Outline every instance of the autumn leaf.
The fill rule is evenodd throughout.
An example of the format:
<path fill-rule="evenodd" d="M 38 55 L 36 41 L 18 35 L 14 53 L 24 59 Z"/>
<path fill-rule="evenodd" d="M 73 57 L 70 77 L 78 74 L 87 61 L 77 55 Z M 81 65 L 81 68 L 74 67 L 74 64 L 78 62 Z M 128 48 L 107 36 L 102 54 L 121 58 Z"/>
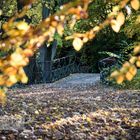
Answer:
<path fill-rule="evenodd" d="M 120 31 L 120 27 L 121 27 L 119 23 L 115 20 L 112 20 L 111 22 L 111 26 L 114 31 L 118 33 Z"/>
<path fill-rule="evenodd" d="M 57 27 L 57 31 L 60 36 L 62 36 L 64 31 L 64 28 L 62 24 L 59 24 Z"/>
<path fill-rule="evenodd" d="M 133 52 L 135 53 L 133 54 L 136 54 L 140 52 L 140 46 L 137 46 L 135 47 Z"/>
<path fill-rule="evenodd" d="M 100 29 L 100 27 L 99 26 L 95 26 L 93 29 L 94 32 L 98 32 Z"/>
<path fill-rule="evenodd" d="M 83 41 L 79 38 L 75 38 L 73 42 L 73 46 L 76 51 L 78 51 L 82 48 L 83 44 Z"/>
<path fill-rule="evenodd" d="M 125 77 L 126 77 L 127 80 L 130 81 L 133 79 L 133 75 L 129 72 L 127 72 Z"/>
<path fill-rule="evenodd" d="M 116 80 L 118 84 L 120 84 L 124 81 L 124 77 L 125 76 L 121 75 L 117 77 Z"/>
<path fill-rule="evenodd" d="M 9 80 L 14 84 L 18 81 L 16 75 L 10 75 Z"/>
<path fill-rule="evenodd" d="M 134 64 L 136 62 L 137 58 L 137 57 L 134 56 L 130 58 L 129 62 L 132 64 Z"/>
<path fill-rule="evenodd" d="M 30 27 L 26 22 L 20 21 L 22 22 L 18 22 L 16 26 L 18 28 L 16 29 L 27 31 Z"/>
<path fill-rule="evenodd" d="M 140 67 L 140 61 L 137 61 L 136 64 L 137 67 Z"/>
<path fill-rule="evenodd" d="M 131 0 L 131 5 L 133 9 L 138 10 L 140 5 L 140 4 L 139 0 Z"/>
<path fill-rule="evenodd" d="M 135 66 L 131 66 L 129 70 L 130 73 L 134 76 L 135 76 L 137 72 L 137 68 Z"/>
<path fill-rule="evenodd" d="M 111 73 L 111 77 L 115 77 L 119 75 L 119 72 L 117 71 L 115 71 Z"/>
<path fill-rule="evenodd" d="M 120 12 L 117 17 L 116 19 L 118 24 L 121 26 L 123 25 L 125 21 L 125 17 L 123 13 L 124 12 Z"/>

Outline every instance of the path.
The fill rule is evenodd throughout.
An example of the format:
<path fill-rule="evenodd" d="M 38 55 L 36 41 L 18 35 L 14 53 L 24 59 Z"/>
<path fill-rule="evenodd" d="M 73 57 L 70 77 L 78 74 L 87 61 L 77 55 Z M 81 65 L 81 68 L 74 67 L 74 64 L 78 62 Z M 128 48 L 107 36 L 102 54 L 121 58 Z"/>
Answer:
<path fill-rule="evenodd" d="M 83 89 L 84 88 L 88 88 L 93 87 L 98 81 L 99 83 L 100 78 L 99 74 L 91 74 L 85 73 L 87 74 L 83 73 L 75 73 L 77 74 L 72 74 L 69 76 L 58 81 L 54 83 L 53 84 L 54 87 L 61 88 L 73 89 L 74 88 L 79 88 Z"/>
<path fill-rule="evenodd" d="M 14 129 L 10 130 L 0 131 L 0 140 L 6 140 L 4 139 L 13 140 L 67 140 L 117 140 L 121 139 L 128 140 L 140 140 L 140 91 L 130 90 L 119 90 L 103 86 L 99 84 L 99 75 L 85 74 L 73 74 L 68 77 L 58 81 L 52 84 L 45 84 L 35 85 L 21 89 L 17 89 L 9 91 L 7 105 L 0 112 L 0 119 L 5 120 L 2 122 L 6 122 L 16 119 L 23 118 L 23 125 L 20 130 L 14 127 Z"/>

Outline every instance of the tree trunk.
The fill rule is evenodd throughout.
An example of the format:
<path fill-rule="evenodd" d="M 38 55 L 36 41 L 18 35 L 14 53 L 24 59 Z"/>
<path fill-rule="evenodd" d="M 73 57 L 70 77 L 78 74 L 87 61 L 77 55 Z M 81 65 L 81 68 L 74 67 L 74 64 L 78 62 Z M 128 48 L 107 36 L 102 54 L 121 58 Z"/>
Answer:
<path fill-rule="evenodd" d="M 42 62 L 42 66 L 41 66 L 43 73 L 43 82 L 48 83 L 52 82 L 51 81 L 52 65 L 52 60 L 54 59 L 56 51 L 57 41 L 55 41 L 57 40 L 53 41 L 49 47 L 47 47 L 47 42 L 45 43 L 44 44 L 40 49 L 39 51 L 40 53 L 40 61 Z M 42 3 L 42 20 L 46 19 L 50 14 L 50 10 L 45 6 L 46 5 Z"/>

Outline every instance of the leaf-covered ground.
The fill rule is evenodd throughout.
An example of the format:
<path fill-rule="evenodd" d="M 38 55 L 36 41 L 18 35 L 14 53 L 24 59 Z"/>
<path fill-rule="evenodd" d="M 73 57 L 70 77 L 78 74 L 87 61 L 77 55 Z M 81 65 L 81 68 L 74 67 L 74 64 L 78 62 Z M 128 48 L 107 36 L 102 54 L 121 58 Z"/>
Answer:
<path fill-rule="evenodd" d="M 66 88 L 50 87 L 46 85 L 36 85 L 21 89 L 10 90 L 8 95 L 8 99 L 6 107 L 0 109 L 0 118 L 6 118 L 5 121 L 7 121 L 7 118 L 14 119 L 23 118 L 23 126 L 19 129 L 14 128 L 14 127 L 10 130 L 0 130 L 0 140 L 25 140 L 23 139 L 32 140 L 96 140 L 140 140 L 140 91 L 136 90 L 118 90 L 103 86 L 99 84 L 98 84 L 87 89 L 73 88 Z"/>

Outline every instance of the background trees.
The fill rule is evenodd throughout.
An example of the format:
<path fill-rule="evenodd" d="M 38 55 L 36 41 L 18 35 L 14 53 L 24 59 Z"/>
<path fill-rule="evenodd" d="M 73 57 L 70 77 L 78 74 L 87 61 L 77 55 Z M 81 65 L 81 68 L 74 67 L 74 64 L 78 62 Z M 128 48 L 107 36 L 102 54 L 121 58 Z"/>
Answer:
<path fill-rule="evenodd" d="M 32 5 L 34 6 L 30 11 L 29 6 L 30 5 L 26 5 L 21 13 L 24 15 L 17 14 L 7 22 L 5 22 L 5 18 L 6 19 L 15 13 L 20 10 L 25 3 L 19 4 L 15 1 L 9 1 L 10 7 L 6 6 L 7 2 L 3 8 L 5 13 L 1 19 L 1 23 L 6 23 L 3 26 L 4 33 L 1 37 L 0 48 L 2 53 L 0 61 L 1 67 L 1 73 L 0 78 L 2 82 L 0 84 L 2 86 L 11 86 L 19 81 L 26 83 L 27 79 L 26 75 L 24 72 L 23 67 L 29 63 L 29 57 L 31 58 L 36 50 L 43 45 L 45 46 L 49 46 L 51 47 L 43 47 L 40 50 L 40 55 L 39 59 L 45 61 L 53 59 L 55 52 L 57 43 L 54 40 L 56 33 L 60 36 L 64 35 L 61 42 L 64 42 L 63 46 L 67 46 L 67 50 L 65 48 L 65 54 L 69 54 L 66 51 L 73 52 L 69 47 L 73 45 L 76 50 L 83 49 L 79 54 L 82 61 L 92 67 L 97 71 L 96 65 L 98 60 L 101 56 L 97 54 L 97 51 L 113 51 L 116 53 L 123 49 L 129 46 L 131 52 L 131 47 L 128 45 L 130 42 L 138 46 L 134 49 L 135 60 L 129 62 L 128 61 L 129 65 L 124 65 L 125 71 L 118 70 L 112 77 L 115 77 L 118 83 L 121 83 L 125 80 L 131 80 L 136 73 L 136 66 L 140 67 L 139 63 L 139 59 L 137 55 L 140 49 L 139 44 L 139 29 L 133 29 L 131 25 L 130 18 L 132 18 L 132 22 L 135 22 L 135 26 L 138 27 L 139 21 L 139 11 L 132 17 L 129 15 L 127 10 L 125 10 L 125 6 L 127 5 L 133 9 L 134 11 L 139 9 L 139 0 L 133 0 L 127 1 L 125 0 L 112 2 L 111 0 L 102 2 L 98 0 L 89 4 L 89 0 L 78 0 L 64 6 L 62 10 L 58 10 L 61 4 L 66 1 L 53 1 L 53 4 L 45 1 L 38 1 Z M 130 25 L 130 29 L 132 29 L 131 36 L 131 42 L 125 28 L 124 23 L 125 19 L 127 21 L 126 24 Z M 44 63 L 42 66 L 43 71 L 49 73 L 51 64 Z M 112 31 L 112 28 L 115 32 L 119 32 L 120 27 L 124 28 L 120 34 L 117 34 Z M 59 50 L 59 55 L 63 56 L 64 53 L 63 48 Z M 73 39 L 73 41 L 63 41 L 64 37 L 67 40 Z M 49 17 L 50 14 L 55 12 L 57 13 Z M 122 41 L 125 42 L 123 45 L 119 45 Z M 82 48 L 83 44 L 86 44 L 87 48 L 83 47 Z M 94 50 L 89 47 L 93 46 L 94 42 Z M 131 67 L 132 76 L 129 70 Z M 96 49 L 96 55 L 93 54 Z M 53 6 L 57 7 L 53 10 Z M 96 35 L 98 38 L 94 39 Z M 46 82 L 46 76 L 44 76 L 45 80 Z M 43 21 L 40 24 L 39 21 Z M 5 12 L 8 11 L 13 11 L 11 12 Z M 46 39 L 47 41 L 47 45 L 46 44 Z M 91 55 L 92 57 L 88 57 Z M 1 79 L 5 79 L 4 81 Z"/>

